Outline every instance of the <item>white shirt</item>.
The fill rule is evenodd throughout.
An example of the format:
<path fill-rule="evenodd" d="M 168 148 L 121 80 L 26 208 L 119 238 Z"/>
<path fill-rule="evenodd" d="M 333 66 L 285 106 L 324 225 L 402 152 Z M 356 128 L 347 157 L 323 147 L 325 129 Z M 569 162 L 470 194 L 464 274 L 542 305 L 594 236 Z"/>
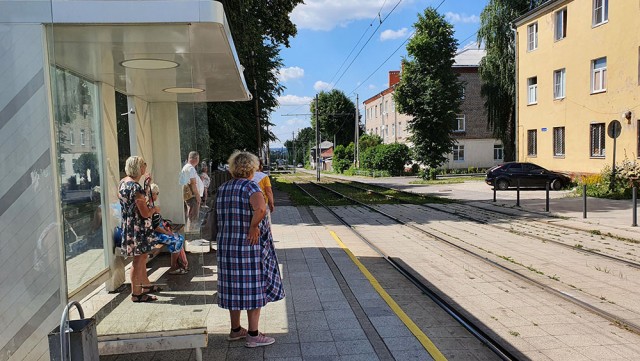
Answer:
<path fill-rule="evenodd" d="M 204 185 L 202 181 L 198 175 L 196 170 L 194 166 L 188 163 L 182 168 L 180 180 L 181 184 L 185 185 L 190 183 L 190 180 L 195 178 L 198 192 L 201 198 L 204 193 Z"/>

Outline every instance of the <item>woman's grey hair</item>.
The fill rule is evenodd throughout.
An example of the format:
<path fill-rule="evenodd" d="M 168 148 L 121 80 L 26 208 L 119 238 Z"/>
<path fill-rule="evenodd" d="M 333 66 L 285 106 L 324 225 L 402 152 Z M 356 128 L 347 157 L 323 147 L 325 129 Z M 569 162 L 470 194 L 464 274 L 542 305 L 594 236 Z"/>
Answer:
<path fill-rule="evenodd" d="M 249 152 L 235 151 L 228 160 L 229 170 L 232 176 L 236 178 L 248 178 L 252 176 L 258 168 L 259 164 L 259 161 L 257 156 Z"/>
<path fill-rule="evenodd" d="M 125 169 L 125 174 L 130 177 L 136 178 L 142 175 L 141 170 L 145 162 L 143 158 L 139 156 L 131 156 L 126 160 Z"/>
<path fill-rule="evenodd" d="M 153 194 L 158 194 L 159 192 L 159 188 L 157 184 L 153 183 L 150 185 L 150 189 L 152 193 Z"/>

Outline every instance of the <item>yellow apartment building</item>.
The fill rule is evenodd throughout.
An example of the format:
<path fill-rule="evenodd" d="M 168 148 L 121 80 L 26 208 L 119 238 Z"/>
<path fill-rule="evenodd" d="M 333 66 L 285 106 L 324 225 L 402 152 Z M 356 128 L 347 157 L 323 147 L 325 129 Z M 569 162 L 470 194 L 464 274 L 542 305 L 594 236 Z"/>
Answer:
<path fill-rule="evenodd" d="M 518 161 L 533 162 L 549 169 L 577 173 L 597 173 L 613 161 L 613 139 L 607 135 L 607 128 L 612 120 L 618 120 L 622 127 L 616 146 L 616 162 L 638 159 L 640 152 L 640 32 L 634 24 L 640 17 L 639 1 L 621 0 L 551 0 L 514 21 L 517 34 L 516 48 L 517 126 L 516 146 Z"/>

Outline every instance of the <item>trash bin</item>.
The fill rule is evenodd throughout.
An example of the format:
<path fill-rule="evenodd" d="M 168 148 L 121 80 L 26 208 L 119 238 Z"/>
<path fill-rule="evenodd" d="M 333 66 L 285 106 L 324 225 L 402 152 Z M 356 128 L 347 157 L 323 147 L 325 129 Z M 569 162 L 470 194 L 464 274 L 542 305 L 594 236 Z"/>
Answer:
<path fill-rule="evenodd" d="M 60 324 L 60 326 L 51 331 L 48 335 L 50 358 L 51 361 L 99 361 L 96 322 L 95 318 L 91 318 L 85 319 L 83 310 L 78 302 L 74 301 L 65 306 Z M 80 315 L 80 320 L 68 320 L 69 307 L 75 305 Z"/>

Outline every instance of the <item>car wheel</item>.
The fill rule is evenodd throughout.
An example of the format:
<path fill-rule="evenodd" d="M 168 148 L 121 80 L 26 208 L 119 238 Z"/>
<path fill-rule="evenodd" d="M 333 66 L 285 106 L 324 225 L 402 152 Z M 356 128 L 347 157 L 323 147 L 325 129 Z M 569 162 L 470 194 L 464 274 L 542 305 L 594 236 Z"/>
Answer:
<path fill-rule="evenodd" d="M 552 189 L 557 191 L 562 189 L 563 187 L 562 181 L 559 179 L 557 178 L 553 180 L 552 179 L 551 186 Z"/>
<path fill-rule="evenodd" d="M 496 182 L 497 189 L 502 190 L 507 190 L 509 186 L 509 185 L 508 181 L 504 179 L 501 179 Z"/>

